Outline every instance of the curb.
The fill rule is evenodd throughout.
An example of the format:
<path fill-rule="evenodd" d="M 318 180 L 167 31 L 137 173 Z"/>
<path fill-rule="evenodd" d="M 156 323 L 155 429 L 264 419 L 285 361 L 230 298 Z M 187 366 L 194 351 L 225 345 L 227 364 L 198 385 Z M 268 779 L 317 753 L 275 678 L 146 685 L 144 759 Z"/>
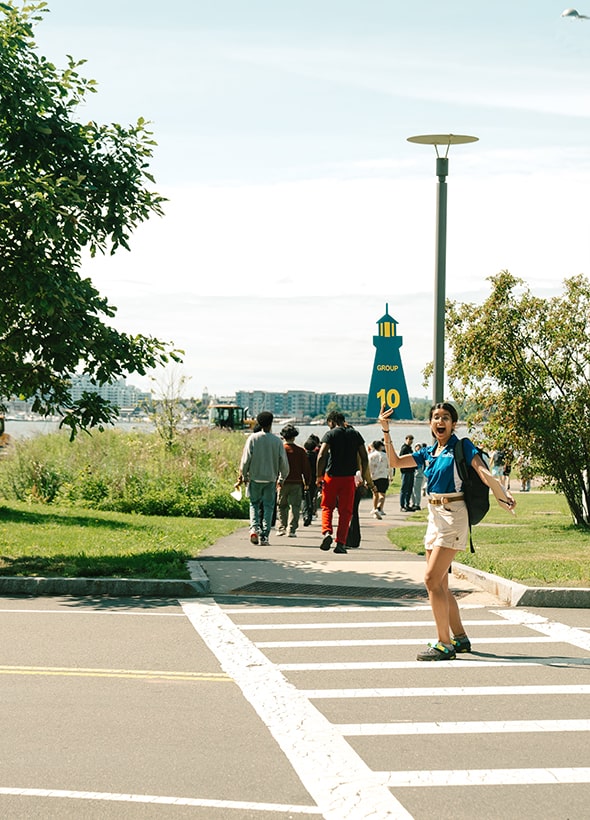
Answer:
<path fill-rule="evenodd" d="M 211 595 L 210 580 L 197 560 L 187 562 L 192 579 L 139 579 L 100 577 L 95 578 L 87 577 L 74 578 L 50 577 L 0 576 L 0 595 L 55 596 L 90 596 L 180 598 L 206 597 Z M 590 588 L 531 587 L 458 563 L 453 563 L 453 574 L 470 582 L 489 592 L 510 606 L 526 606 L 556 608 L 590 608 Z"/>
<path fill-rule="evenodd" d="M 453 574 L 479 586 L 485 591 L 493 594 L 505 603 L 514 606 L 527 606 L 557 608 L 590 608 L 590 588 L 531 587 L 458 563 L 453 563 Z"/>
<path fill-rule="evenodd" d="M 0 578 L 0 595 L 55 596 L 93 596 L 134 597 L 183 598 L 208 596 L 210 592 L 210 583 L 208 578 L 196 562 L 188 562 L 192 579 L 142 579 L 99 577 L 80 577 L 76 578 L 8 576 Z"/>

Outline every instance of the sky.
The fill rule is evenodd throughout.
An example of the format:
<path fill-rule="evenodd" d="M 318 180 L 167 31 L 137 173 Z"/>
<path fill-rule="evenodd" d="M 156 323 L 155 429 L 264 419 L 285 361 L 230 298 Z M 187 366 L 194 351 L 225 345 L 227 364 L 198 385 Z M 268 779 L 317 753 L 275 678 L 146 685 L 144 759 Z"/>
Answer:
<path fill-rule="evenodd" d="M 131 124 L 140 116 L 150 121 L 157 144 L 151 166 L 158 192 L 167 197 L 164 217 L 153 217 L 132 234 L 131 251 L 84 261 L 82 271 L 118 309 L 114 325 L 127 332 L 154 335 L 186 351 L 180 373 L 187 381 L 186 395 L 232 395 L 236 390 L 368 392 L 373 365 L 376 324 L 388 305 L 403 340 L 401 355 L 410 397 L 431 396 L 432 388 L 423 386 L 422 368 L 432 359 L 437 181 L 435 148 L 406 141 L 410 135 L 451 133 L 478 136 L 479 142 L 453 146 L 449 152 L 446 294 L 456 301 L 482 303 L 491 289 L 488 278 L 506 268 L 540 296 L 559 294 L 565 277 L 590 273 L 588 206 L 590 183 L 590 21 L 561 18 L 565 6 L 549 0 L 497 0 L 493 3 L 373 0 L 178 0 L 168 5 L 153 0 L 48 0 L 48 12 L 35 31 L 39 52 L 61 67 L 68 55 L 87 60 L 80 73 L 97 81 L 98 89 L 77 112 L 80 119 Z M 128 382 L 149 389 L 147 379 L 130 375 Z M 171 375 L 155 374 L 160 384 Z"/>

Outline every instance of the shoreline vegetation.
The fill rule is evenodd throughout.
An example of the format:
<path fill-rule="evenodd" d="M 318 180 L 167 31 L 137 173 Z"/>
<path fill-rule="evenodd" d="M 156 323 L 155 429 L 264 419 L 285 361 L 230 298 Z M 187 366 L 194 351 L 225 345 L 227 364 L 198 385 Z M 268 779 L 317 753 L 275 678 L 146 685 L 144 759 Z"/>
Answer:
<path fill-rule="evenodd" d="M 246 524 L 248 505 L 246 498 L 239 502 L 231 497 L 244 438 L 229 432 L 203 429 L 179 435 L 171 449 L 157 433 L 109 429 L 89 435 L 81 434 L 71 443 L 66 430 L 13 441 L 0 459 L 0 575 L 82 577 L 189 578 L 186 562 L 223 536 Z"/>
<path fill-rule="evenodd" d="M 170 450 L 156 433 L 109 430 L 69 442 L 67 431 L 13 442 L 0 460 L 0 575 L 83 577 L 189 578 L 186 562 L 223 536 L 247 525 L 248 500 L 236 501 L 230 496 L 245 437 L 232 432 L 202 429 L 181 433 Z M 493 504 L 485 520 L 472 531 L 476 554 L 463 553 L 461 562 L 524 584 L 581 587 L 590 587 L 587 530 L 574 526 L 564 497 L 551 491 L 518 493 L 519 481 L 513 474 L 512 487 L 518 501 L 515 518 L 509 517 Z M 422 553 L 422 526 L 428 513 L 424 510 L 408 515 L 408 525 L 392 528 L 388 534 L 393 548 Z M 389 494 L 399 493 L 399 477 L 396 473 Z"/>
<path fill-rule="evenodd" d="M 246 500 L 238 502 L 229 495 L 235 481 L 244 438 L 231 432 L 204 428 L 179 432 L 171 445 L 156 432 L 123 431 L 115 428 L 80 436 L 70 442 L 67 430 L 13 441 L 0 459 L 0 499 L 84 508 L 93 510 L 159 516 L 182 516 L 200 518 L 231 519 L 247 517 L 248 507 Z"/>

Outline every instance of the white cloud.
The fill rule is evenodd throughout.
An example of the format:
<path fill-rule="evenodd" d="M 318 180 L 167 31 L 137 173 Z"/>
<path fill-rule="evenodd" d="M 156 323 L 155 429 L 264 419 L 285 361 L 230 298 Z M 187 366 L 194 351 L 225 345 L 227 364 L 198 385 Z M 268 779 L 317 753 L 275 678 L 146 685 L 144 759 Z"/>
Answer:
<path fill-rule="evenodd" d="M 320 180 L 277 185 L 235 186 L 204 186 L 169 191 L 168 215 L 143 227 L 132 244 L 132 252 L 88 262 L 85 268 L 101 291 L 119 306 L 118 325 L 131 332 L 149 332 L 186 349 L 186 369 L 196 393 L 205 384 L 214 392 L 229 393 L 238 388 L 338 390 L 344 392 L 367 391 L 373 360 L 372 334 L 387 301 L 404 337 L 402 358 L 411 395 L 423 395 L 421 370 L 432 355 L 432 336 L 436 179 L 425 175 L 421 178 Z M 460 301 L 482 301 L 490 287 L 485 278 L 507 268 L 535 288 L 559 289 L 564 276 L 590 271 L 590 240 L 585 224 L 585 204 L 589 175 L 512 173 L 483 178 L 480 168 L 471 168 L 466 176 L 458 155 L 449 178 L 449 214 L 447 267 L 447 295 Z"/>

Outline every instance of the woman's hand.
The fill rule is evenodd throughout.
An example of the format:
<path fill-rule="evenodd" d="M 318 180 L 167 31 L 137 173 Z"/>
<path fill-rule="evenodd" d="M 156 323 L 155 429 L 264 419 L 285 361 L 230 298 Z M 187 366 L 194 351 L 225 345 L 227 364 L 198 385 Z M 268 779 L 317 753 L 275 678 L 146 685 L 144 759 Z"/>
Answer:
<path fill-rule="evenodd" d="M 516 501 L 513 497 L 509 491 L 504 489 L 503 492 L 504 498 L 494 493 L 496 499 L 502 508 L 506 510 L 514 515 L 514 509 L 516 505 Z"/>
<path fill-rule="evenodd" d="M 514 515 L 514 508 L 516 505 L 516 501 L 508 490 L 505 489 L 500 482 L 489 470 L 479 455 L 475 453 L 471 463 L 474 468 L 483 482 L 488 485 L 499 505 L 505 510 Z"/>
<path fill-rule="evenodd" d="M 393 407 L 386 410 L 384 404 L 381 408 L 380 414 L 378 418 L 379 423 L 381 424 L 382 430 L 387 431 L 389 428 L 389 419 L 393 412 Z M 387 422 L 387 427 L 384 427 L 383 422 Z"/>

